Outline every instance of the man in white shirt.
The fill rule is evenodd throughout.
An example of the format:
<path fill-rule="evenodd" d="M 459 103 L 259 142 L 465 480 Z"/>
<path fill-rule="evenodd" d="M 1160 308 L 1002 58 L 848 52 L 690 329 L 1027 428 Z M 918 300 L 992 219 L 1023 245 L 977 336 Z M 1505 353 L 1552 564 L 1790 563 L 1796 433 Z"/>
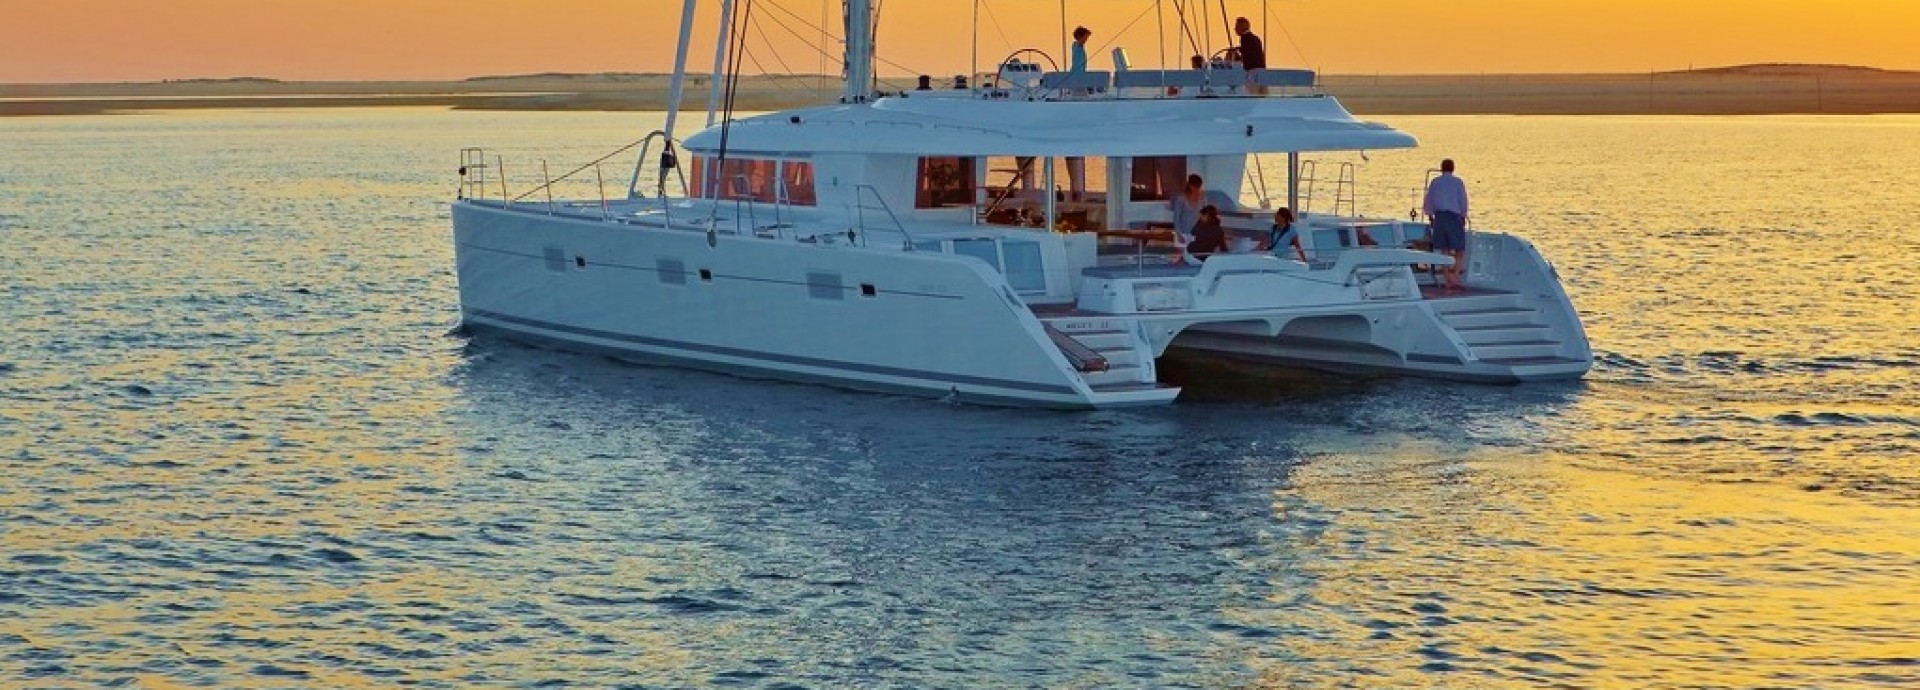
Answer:
<path fill-rule="evenodd" d="M 1464 182 L 1454 175 L 1455 163 L 1450 159 L 1444 159 L 1441 165 L 1442 174 L 1431 181 L 1426 191 L 1423 210 L 1430 220 L 1431 238 L 1434 250 L 1453 258 L 1455 263 L 1442 271 L 1447 290 L 1454 291 L 1465 289 L 1460 277 L 1466 245 L 1465 227 L 1469 209 L 1467 193 Z"/>

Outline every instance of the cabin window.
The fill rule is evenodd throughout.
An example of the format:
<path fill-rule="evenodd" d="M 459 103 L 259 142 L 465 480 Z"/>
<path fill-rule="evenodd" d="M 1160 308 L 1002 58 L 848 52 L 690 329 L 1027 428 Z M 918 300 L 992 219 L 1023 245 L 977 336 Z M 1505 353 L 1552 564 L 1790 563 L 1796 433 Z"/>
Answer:
<path fill-rule="evenodd" d="M 996 241 L 992 239 L 961 239 L 953 241 L 953 253 L 957 255 L 975 257 L 985 262 L 997 271 L 1001 270 L 1002 266 Z"/>
<path fill-rule="evenodd" d="M 693 156 L 687 167 L 688 178 L 690 187 L 687 191 L 687 195 L 692 198 L 705 198 L 711 195 L 706 192 L 705 176 L 708 165 L 708 161 L 705 157 Z"/>
<path fill-rule="evenodd" d="M 915 208 L 924 209 L 972 205 L 975 201 L 975 159 L 970 157 L 924 157 L 919 159 L 917 188 Z"/>
<path fill-rule="evenodd" d="M 774 159 L 730 158 L 716 165 L 713 157 L 693 157 L 689 171 L 694 188 L 688 191 L 691 197 L 771 203 L 783 202 L 795 205 L 812 206 L 817 202 L 812 163 L 804 161 L 781 161 Z"/>
<path fill-rule="evenodd" d="M 1167 156 L 1163 157 L 1137 157 L 1133 159 L 1130 201 L 1162 201 L 1170 199 L 1183 189 L 1188 172 L 1186 156 Z"/>
<path fill-rule="evenodd" d="M 787 161 L 782 163 L 781 178 L 786 202 L 794 205 L 805 206 L 814 206 L 817 202 L 814 180 L 814 173 L 812 163 L 803 161 Z"/>
<path fill-rule="evenodd" d="M 1002 243 L 1005 267 L 1004 273 L 1008 282 L 1012 288 L 1021 293 L 1031 293 L 1044 292 L 1046 288 L 1045 276 L 1040 245 L 1036 242 L 1008 241 Z"/>
<path fill-rule="evenodd" d="M 998 156 L 985 159 L 988 172 L 986 179 L 989 202 L 1005 198 L 1001 206 L 1018 201 L 1039 201 L 1041 197 L 1039 190 L 1041 175 L 1041 161 L 1032 157 L 1009 157 Z"/>
<path fill-rule="evenodd" d="M 768 159 L 726 159 L 719 166 L 720 174 L 715 188 L 721 191 L 715 198 L 771 203 L 777 201 L 776 172 L 777 161 Z"/>
<path fill-rule="evenodd" d="M 1108 159 L 1103 157 L 1063 157 L 1056 159 L 1056 182 L 1059 189 L 1066 193 L 1065 202 L 1103 202 L 1106 198 L 1108 171 Z"/>
<path fill-rule="evenodd" d="M 691 191 L 691 197 L 764 202 L 775 202 L 777 193 L 776 176 L 779 161 L 771 159 L 744 159 L 729 158 L 716 164 L 714 159 L 706 157 L 695 157 L 691 166 L 692 179 L 696 180 L 696 189 Z"/>

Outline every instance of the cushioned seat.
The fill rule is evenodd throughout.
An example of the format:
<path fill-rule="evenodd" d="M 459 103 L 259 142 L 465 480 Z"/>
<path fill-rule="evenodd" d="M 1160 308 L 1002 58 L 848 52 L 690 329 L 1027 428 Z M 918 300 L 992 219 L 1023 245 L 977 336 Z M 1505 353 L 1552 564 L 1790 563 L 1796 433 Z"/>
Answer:
<path fill-rule="evenodd" d="M 1255 84 L 1262 86 L 1277 87 L 1313 87 L 1316 82 L 1316 73 L 1310 70 L 1298 69 L 1266 69 L 1253 72 L 1253 80 Z"/>

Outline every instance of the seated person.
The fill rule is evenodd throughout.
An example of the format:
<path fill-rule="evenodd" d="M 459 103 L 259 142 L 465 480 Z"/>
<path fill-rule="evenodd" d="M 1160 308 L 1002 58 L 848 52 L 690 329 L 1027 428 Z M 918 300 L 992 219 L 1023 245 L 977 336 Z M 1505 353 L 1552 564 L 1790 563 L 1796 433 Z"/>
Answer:
<path fill-rule="evenodd" d="M 1269 251 L 1277 257 L 1286 258 L 1284 254 L 1285 248 L 1290 246 L 1292 255 L 1302 262 L 1306 261 L 1304 251 L 1300 244 L 1298 234 L 1293 226 L 1294 216 L 1289 208 L 1281 207 L 1275 211 L 1273 225 L 1262 249 Z"/>
<path fill-rule="evenodd" d="M 1209 205 L 1199 210 L 1199 219 L 1191 229 L 1193 240 L 1185 247 L 1190 258 L 1204 261 L 1214 252 L 1227 252 L 1226 237 L 1217 207 Z"/>

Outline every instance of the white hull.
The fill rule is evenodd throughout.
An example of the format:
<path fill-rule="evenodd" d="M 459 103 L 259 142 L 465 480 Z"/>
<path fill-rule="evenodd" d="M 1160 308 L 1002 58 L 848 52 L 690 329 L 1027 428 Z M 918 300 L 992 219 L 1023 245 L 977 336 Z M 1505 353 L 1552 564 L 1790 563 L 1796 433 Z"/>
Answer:
<path fill-rule="evenodd" d="M 1083 409 L 1167 404 L 1180 390 L 1156 382 L 1154 360 L 1171 349 L 1248 361 L 1340 371 L 1370 371 L 1496 382 L 1578 377 L 1588 366 L 1585 337 L 1545 263 L 1522 241 L 1497 234 L 1476 237 L 1478 291 L 1471 297 L 1423 300 L 1397 250 L 1369 250 L 1321 271 L 1252 254 L 1217 257 L 1206 269 L 1086 269 L 1075 304 L 1027 304 L 992 266 L 968 256 L 846 243 L 734 234 L 726 221 L 712 234 L 694 226 L 663 227 L 659 213 L 628 214 L 655 220 L 608 221 L 591 214 L 546 213 L 546 206 L 464 201 L 453 206 L 463 320 L 470 329 L 558 347 L 730 373 L 991 404 Z M 1386 277 L 1370 286 L 1334 282 L 1358 270 Z"/>
<path fill-rule="evenodd" d="M 717 233 L 711 247 L 704 232 L 607 223 L 458 203 L 454 215 L 463 320 L 470 327 L 649 361 L 683 364 L 712 370 L 980 402 L 1075 408 L 1165 404 L 1178 389 L 1145 389 L 1095 394 L 1048 339 L 1033 314 L 994 286 L 999 280 L 988 267 L 962 257 L 847 247 L 827 247 Z M 862 284 L 874 286 L 874 296 L 863 296 Z M 549 249 L 556 251 L 558 270 L 548 260 Z M 673 261 L 683 270 L 674 280 Z"/>
<path fill-rule="evenodd" d="M 1480 233 L 1469 253 L 1472 297 L 1431 299 L 1418 288 L 1412 265 L 1452 264 L 1450 257 L 1398 247 L 1419 246 L 1425 225 L 1357 218 L 1350 165 L 1332 185 L 1334 214 L 1298 214 L 1298 260 L 1248 252 L 1217 252 L 1201 266 L 1145 260 L 1146 246 L 1198 231 L 1202 204 L 1227 219 L 1205 227 L 1214 242 L 1267 239 L 1272 211 L 1237 201 L 1252 180 L 1268 200 L 1265 154 L 1285 154 L 1285 205 L 1304 212 L 1314 192 L 1301 153 L 1412 148 L 1412 135 L 1354 118 L 1304 70 L 1242 70 L 1238 65 L 1132 71 L 1121 52 L 1113 72 L 1042 73 L 1038 62 L 1008 58 L 988 84 L 880 95 L 871 83 L 871 4 L 845 3 L 847 85 L 839 103 L 740 118 L 710 111 L 708 129 L 677 141 L 672 106 L 665 129 L 644 138 L 632 181 L 616 201 L 513 204 L 552 194 L 553 184 L 598 168 L 599 160 L 510 197 L 502 160 L 474 147 L 462 150 L 462 196 L 452 210 L 463 321 L 470 329 L 645 361 L 966 401 L 1079 409 L 1168 404 L 1180 391 L 1159 381 L 1156 360 L 1169 351 L 1344 371 L 1360 369 L 1480 381 L 1519 381 L 1580 376 L 1592 360 L 1584 333 L 1551 268 L 1525 240 Z M 695 0 L 685 1 L 673 92 L 678 103 Z M 651 190 L 642 190 L 654 143 L 662 145 Z M 1100 255 L 1108 240 L 1134 244 L 1131 256 Z M 716 66 L 732 37 L 721 23 Z"/>

